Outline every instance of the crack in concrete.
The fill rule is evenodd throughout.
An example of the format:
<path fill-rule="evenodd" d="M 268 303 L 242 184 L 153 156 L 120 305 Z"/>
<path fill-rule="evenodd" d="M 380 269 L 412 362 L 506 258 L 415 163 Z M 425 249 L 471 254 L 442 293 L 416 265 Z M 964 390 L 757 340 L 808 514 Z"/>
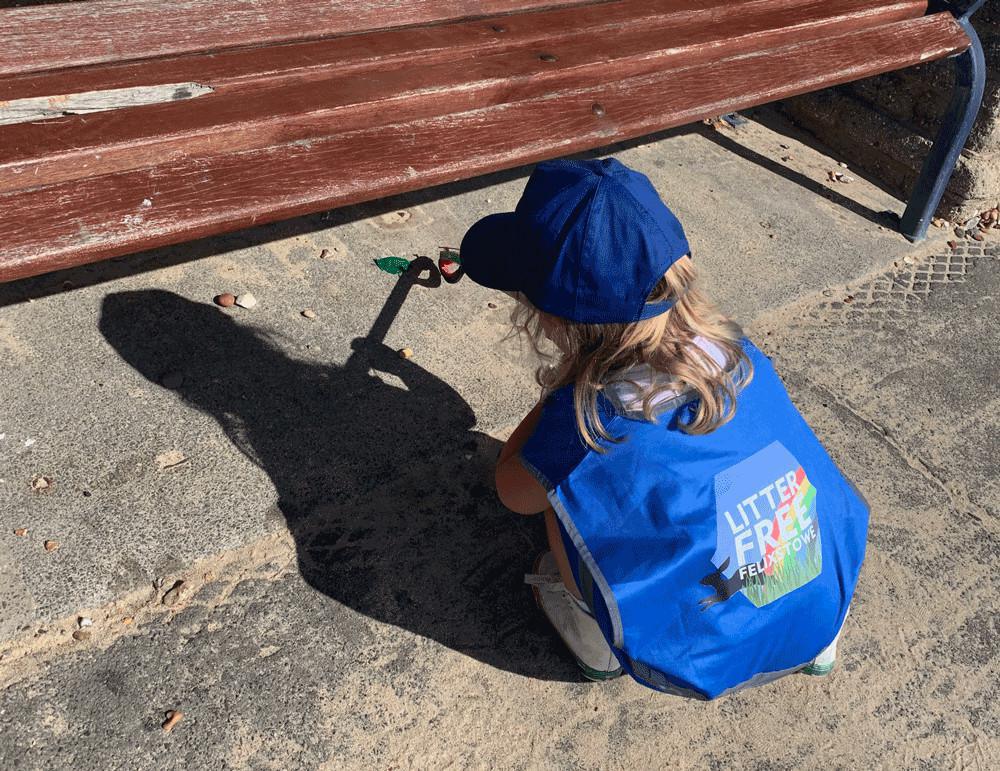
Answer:
<path fill-rule="evenodd" d="M 828 388 L 812 381 L 800 372 L 795 373 L 805 387 L 821 395 L 825 400 L 863 425 L 909 467 L 916 471 L 940 490 L 948 497 L 950 505 L 957 513 L 966 515 L 980 523 L 994 535 L 1000 535 L 1000 527 L 995 527 L 992 515 L 982 507 L 977 505 L 961 492 L 957 485 L 941 475 L 918 454 L 910 450 L 903 444 L 895 440 L 888 430 L 876 421 L 864 415 L 845 400 L 839 398 Z"/>
<path fill-rule="evenodd" d="M 22 635 L 0 642 L 0 689 L 4 689 L 31 676 L 57 657 L 96 647 L 105 650 L 124 637 L 137 635 L 154 626 L 169 624 L 186 609 L 199 607 L 213 610 L 226 604 L 239 585 L 250 580 L 278 580 L 289 573 L 289 566 L 295 565 L 295 548 L 289 533 L 283 531 L 262 538 L 246 546 L 201 560 L 174 575 L 158 580 L 158 585 L 142 587 L 100 607 L 82 609 L 56 621 L 36 624 Z M 184 589 L 179 601 L 171 605 L 163 604 L 163 595 L 178 582 L 183 582 Z M 87 627 L 89 637 L 84 641 L 76 641 L 72 635 L 78 629 L 80 617 L 92 618 L 93 624 Z M 210 586 L 221 586 L 217 592 L 205 599 L 202 590 Z M 279 565 L 278 570 L 270 569 L 275 564 Z"/>

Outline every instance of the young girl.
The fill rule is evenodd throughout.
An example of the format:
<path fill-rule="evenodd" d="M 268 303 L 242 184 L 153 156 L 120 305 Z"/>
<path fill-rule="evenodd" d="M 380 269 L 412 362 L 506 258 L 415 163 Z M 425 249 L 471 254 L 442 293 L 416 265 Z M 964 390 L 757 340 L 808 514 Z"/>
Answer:
<path fill-rule="evenodd" d="M 514 212 L 487 216 L 468 230 L 461 247 L 462 266 L 473 281 L 514 294 L 521 303 L 513 321 L 538 344 L 544 335 L 558 350 L 553 366 L 538 371 L 545 395 L 511 435 L 497 460 L 496 483 L 502 503 L 522 515 L 543 512 L 551 550 L 540 557 L 529 577 L 538 603 L 590 679 L 606 679 L 626 672 L 645 685 L 663 691 L 709 699 L 797 671 L 826 675 L 833 667 L 837 637 L 846 616 L 864 554 L 868 513 L 865 503 L 839 471 L 789 399 L 769 360 L 694 286 L 694 268 L 684 231 L 646 177 L 613 159 L 545 162 L 536 167 Z"/>

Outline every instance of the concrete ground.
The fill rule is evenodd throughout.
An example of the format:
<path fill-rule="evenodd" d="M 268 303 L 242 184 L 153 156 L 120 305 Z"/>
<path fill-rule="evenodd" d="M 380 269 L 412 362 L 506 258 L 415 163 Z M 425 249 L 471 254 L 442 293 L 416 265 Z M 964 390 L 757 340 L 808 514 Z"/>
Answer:
<path fill-rule="evenodd" d="M 370 258 L 454 246 L 477 216 L 514 206 L 528 168 L 0 287 L 0 768 L 595 767 L 997 767 L 1000 505 L 996 326 L 1000 243 L 949 247 L 941 230 L 916 248 L 891 231 L 889 215 L 902 206 L 865 181 L 828 182 L 828 170 L 846 171 L 793 135 L 752 122 L 738 129 L 695 127 L 608 150 L 648 175 L 684 222 L 708 288 L 773 358 L 807 419 L 873 506 L 869 553 L 836 674 L 823 681 L 799 676 L 705 705 L 661 696 L 624 680 L 603 686 L 584 685 L 519 582 L 545 538 L 539 522 L 507 514 L 490 488 L 492 462 L 503 439 L 536 398 L 529 356 L 505 336 L 510 301 L 467 283 L 401 290 Z M 258 307 L 218 309 L 211 297 L 225 291 L 254 293 Z M 168 709 L 184 712 L 172 731 L 160 728 Z"/>

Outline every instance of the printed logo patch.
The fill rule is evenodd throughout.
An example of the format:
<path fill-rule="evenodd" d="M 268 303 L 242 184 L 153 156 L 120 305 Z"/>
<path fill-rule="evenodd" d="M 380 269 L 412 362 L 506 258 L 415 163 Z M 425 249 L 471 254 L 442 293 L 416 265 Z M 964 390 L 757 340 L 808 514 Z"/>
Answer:
<path fill-rule="evenodd" d="M 712 559 L 717 569 L 699 582 L 715 591 L 712 595 L 699 601 L 703 610 L 728 599 L 740 591 L 757 607 L 762 607 L 812 580 L 821 572 L 822 560 L 819 523 L 816 506 L 817 491 L 810 483 L 801 465 L 781 443 L 777 441 L 718 475 L 714 478 L 717 524 L 717 547 Z"/>

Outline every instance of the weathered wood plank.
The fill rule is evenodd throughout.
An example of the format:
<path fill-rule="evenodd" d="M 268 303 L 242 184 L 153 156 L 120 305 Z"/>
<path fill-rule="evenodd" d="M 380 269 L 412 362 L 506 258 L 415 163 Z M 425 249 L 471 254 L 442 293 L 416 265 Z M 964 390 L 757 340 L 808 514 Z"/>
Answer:
<path fill-rule="evenodd" d="M 216 50 L 285 41 L 300 40 L 471 17 L 485 16 L 543 7 L 584 4 L 589 0 L 296 0 L 292 2 L 271 2 L 264 0 L 93 0 L 89 2 L 0 10 L 0 74 L 35 71 L 196 51 Z"/>
<path fill-rule="evenodd" d="M 183 104 L 167 104 L 119 114 L 93 115 L 7 129 L 0 153 L 0 192 L 155 164 L 167 159 L 194 157 L 309 139 L 327 134 L 333 124 L 341 131 L 473 109 L 678 66 L 686 66 L 810 39 L 821 38 L 868 26 L 874 19 L 883 24 L 912 10 L 912 2 L 883 6 L 881 15 L 872 16 L 869 3 L 858 0 L 836 3 L 841 15 L 829 17 L 827 5 L 810 0 L 800 4 L 794 25 L 787 26 L 786 5 L 776 10 L 773 2 L 747 4 L 738 35 L 731 36 L 731 18 L 719 13 L 650 18 L 641 28 L 626 27 L 595 36 L 590 29 L 571 29 L 551 34 L 544 50 L 557 56 L 556 62 L 541 62 L 534 40 L 501 53 L 412 67 L 367 71 L 364 78 L 338 70 L 328 79 L 287 84 L 270 82 L 255 88 L 213 85 L 217 93 L 194 108 Z"/>
<path fill-rule="evenodd" d="M 543 10 L 509 16 L 389 30 L 304 42 L 158 58 L 154 61 L 118 62 L 69 70 L 0 77 L 0 100 L 129 87 L 155 83 L 192 81 L 210 83 L 218 89 L 249 83 L 319 77 L 408 64 L 423 66 L 441 61 L 462 59 L 560 39 L 560 35 L 585 28 L 596 38 L 609 33 L 703 23 L 716 29 L 723 24 L 727 35 L 741 35 L 754 18 L 768 17 L 779 20 L 777 25 L 802 29 L 806 35 L 809 25 L 822 18 L 853 18 L 859 27 L 924 15 L 927 0 L 738 0 L 619 0 L 610 3 Z M 739 13 L 739 26 L 733 25 L 733 13 Z"/>
<path fill-rule="evenodd" d="M 211 93 L 213 89 L 191 82 L 148 86 L 139 86 L 75 93 L 58 94 L 41 97 L 31 97 L 0 102 L 0 126 L 44 121 L 49 119 L 71 115 L 84 115 L 159 103 L 184 101 Z"/>
<path fill-rule="evenodd" d="M 597 146 L 734 110 L 946 56 L 969 45 L 964 33 L 946 13 L 933 18 L 908 21 L 722 60 L 458 114 L 375 127 L 315 140 L 307 147 L 295 144 L 163 165 L 0 195 L 0 280 L 7 280 L 432 185 Z"/>

